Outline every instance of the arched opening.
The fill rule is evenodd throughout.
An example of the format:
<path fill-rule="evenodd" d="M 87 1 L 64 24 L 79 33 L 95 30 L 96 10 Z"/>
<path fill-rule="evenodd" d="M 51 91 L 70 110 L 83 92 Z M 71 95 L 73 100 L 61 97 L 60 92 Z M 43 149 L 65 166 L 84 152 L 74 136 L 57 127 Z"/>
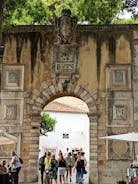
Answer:
<path fill-rule="evenodd" d="M 68 152 L 71 152 L 73 157 L 74 157 L 78 150 L 83 150 L 84 153 L 85 151 L 85 157 L 87 161 L 87 163 L 86 170 L 89 171 L 90 146 L 90 142 L 89 129 L 90 126 L 89 119 L 88 115 L 89 111 L 87 104 L 83 101 L 78 98 L 69 96 L 65 96 L 63 97 L 57 98 L 54 100 L 50 102 L 43 108 L 43 112 L 47 112 L 50 116 L 52 118 L 56 120 L 56 122 L 57 122 L 53 131 L 47 133 L 47 136 L 41 135 L 40 134 L 39 141 L 39 158 L 46 152 L 50 151 L 51 153 L 56 155 L 56 159 L 58 159 L 58 154 L 60 149 L 61 150 L 66 160 L 66 151 L 68 147 Z M 75 169 L 73 173 L 72 171 L 72 178 L 71 180 L 74 184 L 76 181 L 76 173 Z M 84 176 L 85 183 L 88 183 L 88 178 L 89 172 Z M 66 182 L 69 182 L 69 176 Z M 40 181 L 40 177 L 39 175 L 39 179 Z"/>
<path fill-rule="evenodd" d="M 72 96 L 82 100 L 87 104 L 89 111 L 88 115 L 89 119 L 89 166 L 89 182 L 87 183 L 98 183 L 98 152 L 98 121 L 97 105 L 96 104 L 97 96 L 97 92 L 95 91 L 90 93 L 80 86 L 76 85 L 75 83 L 73 84 L 68 85 L 66 91 L 63 91 L 63 88 L 61 88 L 61 85 L 54 85 L 49 86 L 43 83 L 41 91 L 34 90 L 32 93 L 31 99 L 27 99 L 26 104 L 27 102 L 27 109 L 30 109 L 30 122 L 31 128 L 32 130 L 30 135 L 31 143 L 29 147 L 29 151 L 30 159 L 28 163 L 28 167 L 25 169 L 27 170 L 29 169 L 31 173 L 36 173 L 38 172 L 37 168 L 38 164 L 39 146 L 40 121 L 41 122 L 40 114 L 45 106 L 46 105 L 57 98 L 67 96 Z M 27 175 L 24 175 L 26 181 L 37 181 L 38 179 L 38 175 L 36 175 L 32 174 L 31 177 Z M 29 119 L 25 120 L 26 121 Z"/>

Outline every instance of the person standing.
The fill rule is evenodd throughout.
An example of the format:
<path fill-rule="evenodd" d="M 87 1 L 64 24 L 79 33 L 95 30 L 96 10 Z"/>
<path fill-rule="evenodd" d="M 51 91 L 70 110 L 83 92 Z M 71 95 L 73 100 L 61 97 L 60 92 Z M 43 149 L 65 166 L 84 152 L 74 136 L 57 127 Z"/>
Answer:
<path fill-rule="evenodd" d="M 64 158 L 62 153 L 61 152 L 58 158 L 58 166 L 59 176 L 60 184 L 62 184 L 62 180 L 64 183 L 65 184 L 65 176 L 66 166 L 66 162 Z"/>
<path fill-rule="evenodd" d="M 45 179 L 45 183 L 48 184 L 50 183 L 48 175 L 49 173 L 49 168 L 51 160 L 51 152 L 48 152 L 47 154 L 44 162 L 45 166 L 45 172 L 46 176 Z"/>
<path fill-rule="evenodd" d="M 45 169 L 45 164 L 44 164 L 46 156 L 46 151 L 42 157 L 40 157 L 39 162 L 39 168 L 41 176 L 41 184 L 43 184 L 43 177 Z"/>
<path fill-rule="evenodd" d="M 74 163 L 73 156 L 72 158 L 71 152 L 69 152 L 67 157 L 65 158 L 66 160 L 66 181 L 68 181 L 68 176 L 70 176 L 70 183 L 72 181 L 71 176 L 72 178 L 72 168 Z"/>
<path fill-rule="evenodd" d="M 64 154 L 64 158 L 66 158 L 67 157 L 69 152 L 69 148 L 66 148 L 66 152 Z"/>
<path fill-rule="evenodd" d="M 12 163 L 13 168 L 15 171 L 13 175 L 14 183 L 14 184 L 18 184 L 19 182 L 19 173 L 21 169 L 21 164 L 20 160 L 15 151 L 13 151 L 12 154 L 11 165 Z"/>
<path fill-rule="evenodd" d="M 81 160 L 83 167 L 83 174 L 88 174 L 87 173 L 86 166 L 87 165 L 87 161 L 85 156 L 85 152 L 83 150 L 81 153 Z M 82 178 L 82 181 L 84 181 L 84 178 Z M 85 175 L 83 175 L 83 176 L 84 176 Z"/>
<path fill-rule="evenodd" d="M 76 183 L 79 184 L 83 183 L 83 179 L 84 169 L 84 160 L 81 160 L 81 152 L 78 152 L 77 157 L 78 155 L 78 157 L 74 165 L 74 168 L 76 168 Z"/>
<path fill-rule="evenodd" d="M 58 163 L 56 159 L 55 160 L 55 155 L 52 155 L 51 162 L 50 163 L 48 176 L 50 181 L 50 184 L 52 184 L 52 180 L 54 179 L 56 184 L 57 184 L 57 177 L 58 167 Z"/>

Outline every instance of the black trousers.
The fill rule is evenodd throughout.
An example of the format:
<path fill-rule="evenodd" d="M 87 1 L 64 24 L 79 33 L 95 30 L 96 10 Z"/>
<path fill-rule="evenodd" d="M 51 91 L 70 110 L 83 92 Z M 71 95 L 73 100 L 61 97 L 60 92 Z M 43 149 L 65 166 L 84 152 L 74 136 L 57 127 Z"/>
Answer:
<path fill-rule="evenodd" d="M 13 173 L 14 184 L 19 184 L 19 173 L 21 169 L 21 167 L 17 167 L 19 168 L 16 168 L 16 172 Z"/>
<path fill-rule="evenodd" d="M 44 169 L 42 169 L 44 168 L 40 169 L 41 177 L 41 184 L 43 184 L 44 176 Z"/>

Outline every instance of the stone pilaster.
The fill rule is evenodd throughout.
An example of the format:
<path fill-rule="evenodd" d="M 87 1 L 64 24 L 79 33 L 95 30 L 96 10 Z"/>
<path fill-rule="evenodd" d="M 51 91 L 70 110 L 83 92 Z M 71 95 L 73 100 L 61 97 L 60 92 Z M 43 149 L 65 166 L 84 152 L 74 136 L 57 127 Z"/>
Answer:
<path fill-rule="evenodd" d="M 134 40 L 133 43 L 133 62 L 132 69 L 133 73 L 132 71 L 133 86 L 133 90 L 134 106 L 134 124 L 135 130 L 138 130 L 138 110 L 137 112 L 138 106 L 138 39 L 136 40 Z"/>
<path fill-rule="evenodd" d="M 31 174 L 29 174 L 28 182 L 35 181 L 39 180 L 38 179 L 38 162 L 39 146 L 39 140 L 40 130 L 40 126 L 41 118 L 39 113 L 37 114 L 32 114 L 31 128 L 30 133 L 30 144 L 29 161 L 29 169 Z"/>
<path fill-rule="evenodd" d="M 98 144 L 98 128 L 97 123 L 98 119 L 98 115 L 93 113 L 89 113 L 91 114 L 88 114 L 90 122 L 90 162 L 89 175 L 90 173 L 89 178 L 89 182 L 90 184 L 92 183 L 97 184 L 99 183 L 98 178 L 98 146 L 97 148 Z"/>

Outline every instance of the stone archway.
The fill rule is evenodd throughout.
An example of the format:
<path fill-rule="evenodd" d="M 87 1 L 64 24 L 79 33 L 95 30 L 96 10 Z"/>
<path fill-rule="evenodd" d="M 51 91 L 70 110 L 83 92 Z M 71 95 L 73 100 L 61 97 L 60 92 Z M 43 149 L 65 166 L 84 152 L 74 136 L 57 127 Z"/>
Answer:
<path fill-rule="evenodd" d="M 33 181 L 37 180 L 37 176 L 36 174 L 34 175 L 33 173 L 37 173 L 37 169 L 34 168 L 36 168 L 39 150 L 39 138 L 40 118 L 40 113 L 45 105 L 53 100 L 58 97 L 69 96 L 73 96 L 78 98 L 84 101 L 87 105 L 89 109 L 88 118 L 89 116 L 90 124 L 90 133 L 89 131 L 90 139 L 90 170 L 89 168 L 90 176 L 90 184 L 92 180 L 93 182 L 94 183 L 98 183 L 98 166 L 97 157 L 98 159 L 97 152 L 98 154 L 97 147 L 98 149 L 97 144 L 98 143 L 97 138 L 98 131 L 97 127 L 97 123 L 98 117 L 96 103 L 96 92 L 94 96 L 94 92 L 93 95 L 89 93 L 83 88 L 82 87 L 75 84 L 70 83 L 67 87 L 66 91 L 64 91 L 60 83 L 57 84 L 59 85 L 53 85 L 55 84 L 48 86 L 45 81 L 41 83 L 42 89 L 43 90 L 39 91 L 35 89 L 32 92 L 32 97 L 26 98 L 26 109 L 31 109 L 27 112 L 30 112 L 30 139 L 31 143 L 30 145 L 29 160 L 28 164 L 32 173 L 31 175 L 32 178 L 27 178 L 31 181 Z"/>
<path fill-rule="evenodd" d="M 124 133 L 138 129 L 137 123 L 138 119 L 137 112 L 138 102 L 137 98 L 138 88 L 137 55 L 138 57 L 138 29 L 137 25 L 115 25 L 109 26 L 77 25 L 76 17 L 71 17 L 70 12 L 64 11 L 61 17 L 57 18 L 54 25 L 48 26 L 22 26 L 14 27 L 8 34 L 4 34 L 4 42 L 5 47 L 3 56 L 0 54 L 0 76 L 1 80 L 0 89 L 0 112 L 1 116 L 0 127 L 8 133 L 17 137 L 18 141 L 17 148 L 17 153 L 23 157 L 24 161 L 22 172 L 22 181 L 27 182 L 37 181 L 37 168 L 40 121 L 40 113 L 44 105 L 45 105 L 56 98 L 64 96 L 73 96 L 82 99 L 87 105 L 90 111 L 88 115 L 90 120 L 90 183 L 99 184 L 115 183 L 122 177 L 121 168 L 126 168 L 132 157 L 129 143 L 125 152 L 118 152 L 118 147 L 110 142 L 101 141 L 98 137 L 113 134 Z"/>

